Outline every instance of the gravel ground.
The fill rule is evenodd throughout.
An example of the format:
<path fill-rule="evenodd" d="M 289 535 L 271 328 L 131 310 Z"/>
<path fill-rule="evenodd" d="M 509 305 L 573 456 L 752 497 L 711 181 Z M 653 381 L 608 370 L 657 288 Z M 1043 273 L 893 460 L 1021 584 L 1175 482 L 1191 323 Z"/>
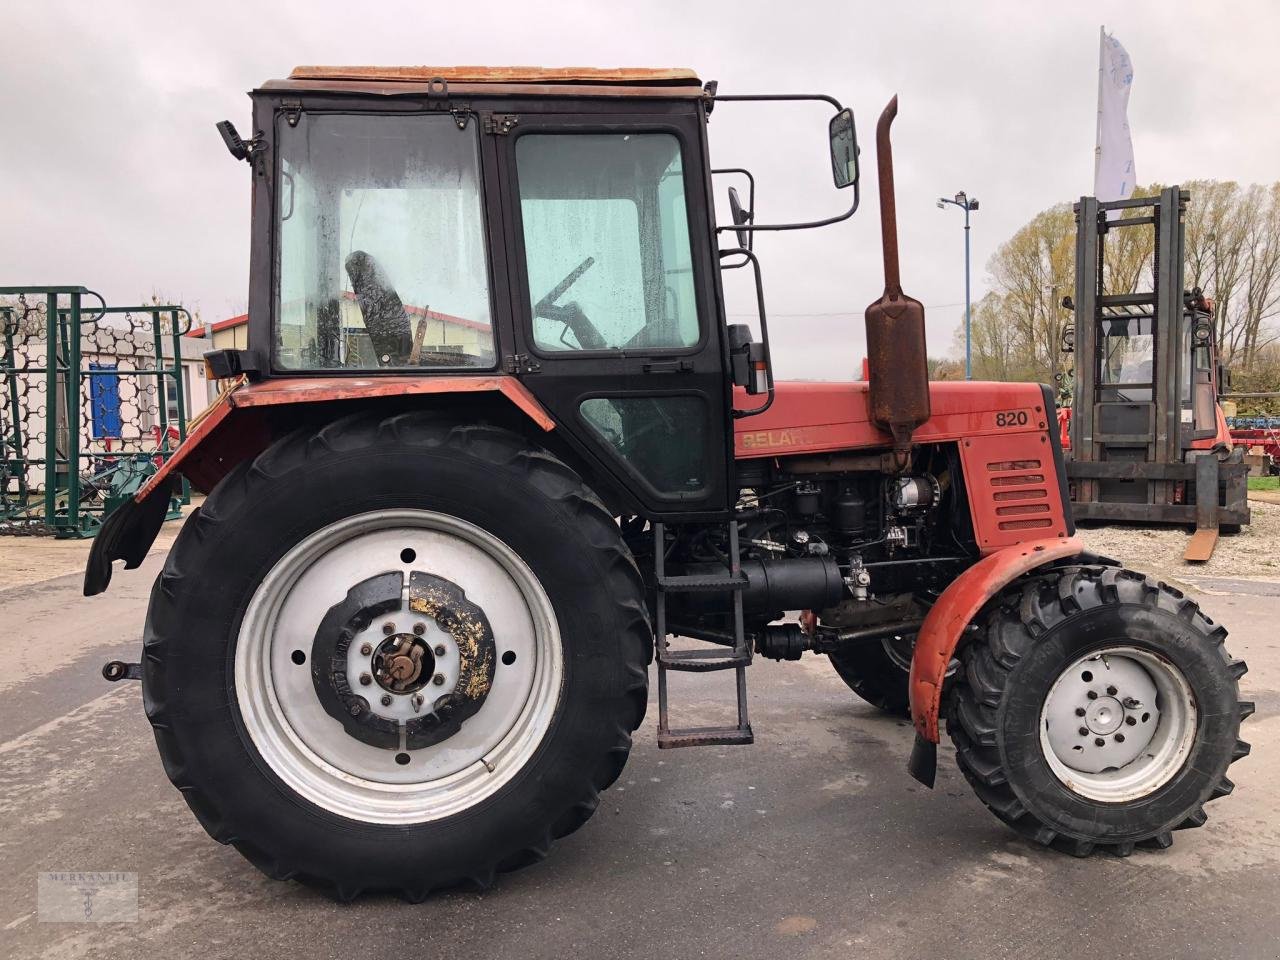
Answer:
<path fill-rule="evenodd" d="M 1189 538 L 1186 529 L 1180 526 L 1118 524 L 1077 531 L 1093 551 L 1114 558 L 1143 571 L 1166 577 L 1190 574 L 1221 577 L 1280 579 L 1280 505 L 1251 500 L 1252 522 L 1237 535 L 1220 537 L 1211 559 L 1201 564 L 1183 562 L 1181 558 Z"/>

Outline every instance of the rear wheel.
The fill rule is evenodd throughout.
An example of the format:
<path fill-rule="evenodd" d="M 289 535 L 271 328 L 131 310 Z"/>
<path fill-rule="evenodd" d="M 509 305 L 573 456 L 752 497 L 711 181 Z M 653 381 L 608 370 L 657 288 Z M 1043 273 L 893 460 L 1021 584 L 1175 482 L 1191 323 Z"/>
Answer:
<path fill-rule="evenodd" d="M 962 650 L 963 674 L 958 678 L 948 723 L 959 766 L 983 802 L 997 817 L 1036 841 L 1082 856 L 1101 846 L 1125 856 L 1137 845 L 1169 846 L 1175 830 L 1205 823 L 1204 803 L 1232 791 L 1226 768 L 1250 749 L 1238 736 L 1240 722 L 1252 712 L 1252 704 L 1238 701 L 1238 681 L 1246 664 L 1230 658 L 1222 644 L 1227 634 L 1178 591 L 1135 572 L 1113 567 L 1064 568 L 1030 578 L 1004 594 L 989 615 L 983 636 Z"/>
<path fill-rule="evenodd" d="M 862 699 L 888 714 L 901 717 L 910 717 L 908 682 L 914 636 L 904 638 L 894 637 L 851 645 L 830 654 L 831 663 L 839 676 Z"/>
<path fill-rule="evenodd" d="M 344 900 L 366 890 L 388 890 L 414 900 L 462 880 L 485 886 L 497 872 L 540 860 L 553 840 L 581 826 L 621 770 L 644 710 L 651 641 L 640 576 L 609 514 L 568 467 L 511 432 L 407 414 L 389 418 L 358 416 L 285 439 L 227 477 L 183 530 L 153 591 L 147 629 L 143 692 L 166 770 L 212 837 L 235 847 L 270 876 L 310 881 Z"/>

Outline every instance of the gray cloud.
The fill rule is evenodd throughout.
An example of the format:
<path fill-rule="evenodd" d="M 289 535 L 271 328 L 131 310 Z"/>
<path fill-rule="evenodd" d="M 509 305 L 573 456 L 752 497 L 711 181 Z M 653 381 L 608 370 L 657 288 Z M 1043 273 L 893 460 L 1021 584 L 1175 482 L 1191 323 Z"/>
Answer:
<path fill-rule="evenodd" d="M 247 127 L 247 89 L 300 63 L 509 63 L 692 66 L 726 92 L 826 91 L 855 108 L 864 150 L 864 203 L 854 221 L 811 233 L 764 236 L 759 242 L 780 375 L 836 378 L 852 373 L 862 352 L 862 311 L 882 289 L 872 138 L 876 118 L 892 92 L 902 97 L 895 142 L 904 287 L 927 305 L 932 354 L 949 352 L 964 300 L 960 212 L 935 209 L 935 198 L 964 189 L 983 203 L 973 222 L 975 297 L 984 288 L 984 263 L 996 246 L 1037 210 L 1091 191 L 1099 22 L 1117 34 L 1134 58 L 1136 76 L 1130 111 L 1140 180 L 1171 182 L 1203 177 L 1263 182 L 1277 180 L 1280 134 L 1274 111 L 1280 84 L 1271 66 L 1280 13 L 1268 0 L 1216 5 L 1148 0 L 1084 4 L 978 3 L 749 2 L 714 7 L 675 2 L 427 5 L 401 2 L 227 2 L 204 6 L 150 2 L 97 4 L 59 1 L 6 5 L 0 16 L 6 51 L 0 62 L 0 217 L 0 283 L 86 283 L 119 304 L 159 294 L 181 299 L 212 321 L 242 309 L 248 280 L 248 170 L 225 155 L 212 124 L 227 117 Z M 724 105 L 711 120 L 714 163 L 750 166 L 758 175 L 760 218 L 808 218 L 838 209 L 847 197 L 832 190 L 824 150 L 826 111 L 817 107 Z M 755 310 L 745 270 L 726 279 L 732 314 Z"/>

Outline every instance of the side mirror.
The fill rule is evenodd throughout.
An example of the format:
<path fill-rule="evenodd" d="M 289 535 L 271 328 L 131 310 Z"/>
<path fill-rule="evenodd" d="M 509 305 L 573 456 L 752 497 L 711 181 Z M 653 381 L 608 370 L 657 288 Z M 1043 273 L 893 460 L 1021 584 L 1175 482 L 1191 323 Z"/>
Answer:
<path fill-rule="evenodd" d="M 1217 389 L 1220 396 L 1231 393 L 1231 372 L 1229 367 L 1223 363 L 1217 364 Z"/>
<path fill-rule="evenodd" d="M 858 182 L 859 175 L 858 158 L 859 151 L 857 146 L 855 125 L 852 109 L 844 108 L 834 115 L 829 123 L 829 137 L 834 183 L 837 188 L 843 188 L 854 185 Z"/>
<path fill-rule="evenodd" d="M 738 226 L 749 224 L 753 218 L 753 211 L 744 209 L 741 203 L 740 196 L 736 188 L 731 185 L 728 189 L 728 195 L 731 214 L 734 224 Z M 752 247 L 752 231 L 742 230 L 735 231 L 740 247 L 750 250 Z"/>

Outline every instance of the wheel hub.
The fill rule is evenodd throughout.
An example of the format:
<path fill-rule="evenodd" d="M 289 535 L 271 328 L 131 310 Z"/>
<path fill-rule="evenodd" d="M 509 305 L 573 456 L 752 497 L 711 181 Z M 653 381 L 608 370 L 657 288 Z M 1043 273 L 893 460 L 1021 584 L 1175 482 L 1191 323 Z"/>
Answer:
<path fill-rule="evenodd" d="M 372 658 L 372 677 L 381 688 L 395 695 L 411 694 L 421 689 L 429 683 L 434 675 L 435 657 L 432 648 L 425 642 L 420 634 L 398 633 L 389 637 L 379 645 Z"/>
<path fill-rule="evenodd" d="M 488 695 L 495 672 L 496 655 L 493 634 L 483 610 L 467 599 L 461 587 L 441 577 L 417 571 L 377 574 L 352 586 L 344 599 L 330 608 L 319 625 L 312 647 L 312 676 L 315 692 L 325 711 L 342 725 L 347 734 L 364 743 L 389 750 L 417 749 L 439 743 L 457 734 L 463 723 L 478 712 Z M 450 677 L 437 669 L 437 660 L 456 660 Z M 411 633 L 400 630 L 396 624 L 412 617 Z M 420 692 L 431 683 L 432 697 Z M 405 610 L 406 578 L 408 604 Z"/>
<path fill-rule="evenodd" d="M 1096 735 L 1106 736 L 1115 732 L 1124 722 L 1125 712 L 1119 700 L 1112 697 L 1105 697 L 1093 701 L 1086 709 L 1085 723 L 1089 730 Z"/>

